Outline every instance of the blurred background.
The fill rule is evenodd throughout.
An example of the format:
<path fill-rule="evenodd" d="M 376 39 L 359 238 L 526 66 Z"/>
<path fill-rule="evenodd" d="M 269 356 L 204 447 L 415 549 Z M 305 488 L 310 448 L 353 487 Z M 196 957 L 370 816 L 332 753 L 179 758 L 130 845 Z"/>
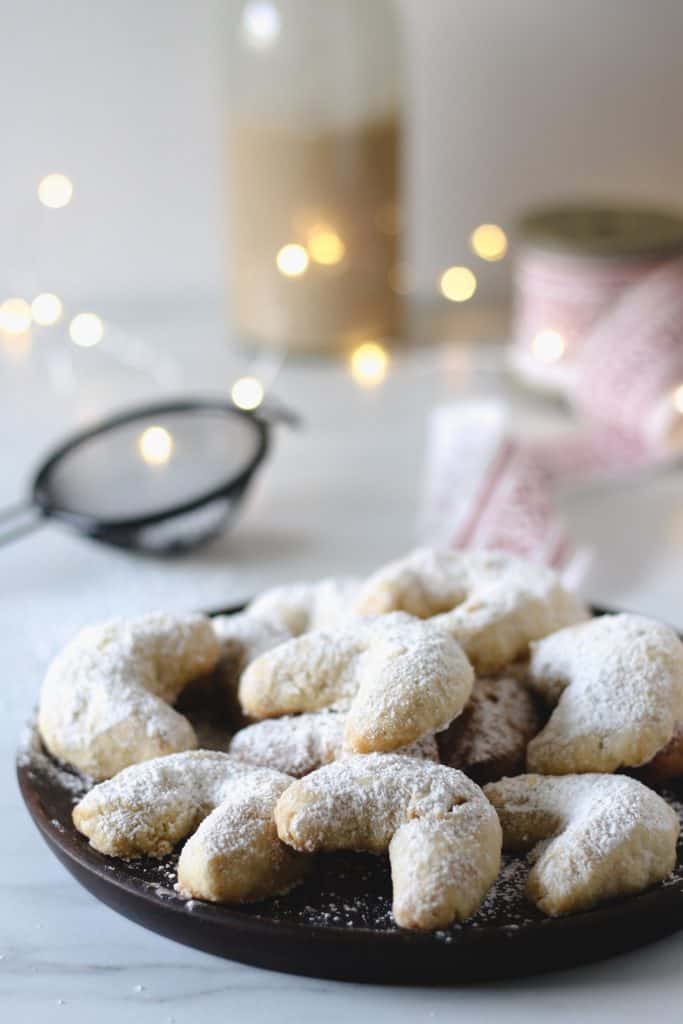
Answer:
<path fill-rule="evenodd" d="M 4 6 L 0 99 L 2 134 L 2 194 L 0 198 L 0 268 L 18 268 L 17 233 L 42 176 L 55 169 L 71 176 L 78 189 L 68 224 L 53 225 L 41 244 L 41 258 L 52 289 L 86 305 L 107 308 L 118 303 L 221 304 L 224 251 L 221 238 L 226 196 L 223 119 L 226 100 L 226 77 L 233 51 L 224 34 L 230 6 L 225 0 L 152 0 L 148 3 L 25 0 Z M 405 259 L 410 268 L 410 287 L 426 298 L 435 294 L 440 273 L 451 264 L 471 264 L 468 236 L 477 223 L 494 221 L 510 232 L 518 215 L 529 206 L 557 198 L 624 199 L 683 205 L 683 133 L 680 128 L 683 63 L 680 58 L 683 8 L 677 0 L 573 0 L 559 5 L 536 0 L 397 0 L 405 52 Z M 495 305 L 510 296 L 510 267 L 502 263 L 478 268 L 477 302 Z"/>
<path fill-rule="evenodd" d="M 588 590 L 625 597 L 656 559 L 671 567 L 671 550 L 642 552 L 652 532 L 667 536 L 678 552 L 681 532 L 674 506 L 683 433 L 683 142 L 681 127 L 683 7 L 678 0 L 570 0 L 562 5 L 533 0 L 178 0 L 146 3 L 24 2 L 3 9 L 3 59 L 0 65 L 0 396 L 6 447 L 3 474 L 6 503 L 26 492 L 31 467 L 60 435 L 138 402 L 209 393 L 264 421 L 277 442 L 274 458 L 242 520 L 198 565 L 241 564 L 247 593 L 272 576 L 318 575 L 394 555 L 416 541 L 506 548 L 541 559 L 585 581 L 587 549 L 593 558 Z M 153 504 L 194 493 L 251 463 L 251 444 L 207 420 L 201 431 L 148 416 L 116 444 L 63 473 L 61 501 L 107 512 L 108 487 L 128 485 L 131 510 L 143 492 Z M 618 481 L 635 510 L 626 544 L 612 533 Z M 73 539 L 44 540 L 41 532 L 32 551 L 58 546 L 68 563 Z M 304 424 L 294 433 L 273 428 L 292 408 Z M 9 556 L 22 571 L 24 549 Z"/>

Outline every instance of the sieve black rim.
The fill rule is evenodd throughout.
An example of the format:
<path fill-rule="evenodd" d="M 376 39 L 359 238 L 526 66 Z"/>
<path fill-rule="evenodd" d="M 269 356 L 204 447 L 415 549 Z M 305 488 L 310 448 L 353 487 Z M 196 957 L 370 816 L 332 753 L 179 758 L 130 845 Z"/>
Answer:
<path fill-rule="evenodd" d="M 228 400 L 198 397 L 171 400 L 134 406 L 100 421 L 93 426 L 70 435 L 47 455 L 36 472 L 31 486 L 32 502 L 43 517 L 57 519 L 86 534 L 96 535 L 102 539 L 121 530 L 137 530 L 195 510 L 215 500 L 239 498 L 256 470 L 268 453 L 270 446 L 270 431 L 268 422 L 253 412 L 240 409 Z M 212 411 L 234 416 L 250 423 L 257 439 L 256 450 L 242 471 L 192 499 L 143 516 L 109 519 L 63 507 L 52 500 L 49 490 L 49 478 L 58 462 L 77 447 L 95 437 L 135 420 L 159 415 L 195 411 Z"/>

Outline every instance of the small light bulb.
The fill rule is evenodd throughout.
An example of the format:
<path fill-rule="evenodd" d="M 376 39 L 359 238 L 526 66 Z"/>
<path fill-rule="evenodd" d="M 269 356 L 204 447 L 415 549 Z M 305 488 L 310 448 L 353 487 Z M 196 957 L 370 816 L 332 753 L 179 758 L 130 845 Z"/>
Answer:
<path fill-rule="evenodd" d="M 63 304 L 57 295 L 50 293 L 42 293 L 35 297 L 31 304 L 31 310 L 34 321 L 41 326 L 50 326 L 54 324 L 61 318 L 63 311 Z"/>
<path fill-rule="evenodd" d="M 475 293 L 477 286 L 476 276 L 469 268 L 462 266 L 451 266 L 444 271 L 439 282 L 441 292 L 449 301 L 462 302 L 469 300 Z"/>
<path fill-rule="evenodd" d="M 673 405 L 677 412 L 683 416 L 683 383 L 674 390 L 672 397 Z"/>
<path fill-rule="evenodd" d="M 296 243 L 289 243 L 282 247 L 278 252 L 276 258 L 276 262 L 278 269 L 284 276 L 291 277 L 298 277 L 305 273 L 309 265 L 309 257 L 305 247 Z"/>
<path fill-rule="evenodd" d="M 272 46 L 276 41 L 281 29 L 281 16 L 274 4 L 268 0 L 253 0 L 244 7 L 241 22 L 241 28 L 245 40 L 250 47 L 257 50 L 264 50 Z"/>
<path fill-rule="evenodd" d="M 350 358 L 350 371 L 353 379 L 360 387 L 370 389 L 376 387 L 382 383 L 386 377 L 389 366 L 389 355 L 383 346 L 375 342 L 366 342 L 357 346 L 352 352 Z"/>
<path fill-rule="evenodd" d="M 566 350 L 566 344 L 565 340 L 558 330 L 550 329 L 545 329 L 538 332 L 532 340 L 532 351 L 536 358 L 545 363 L 553 363 L 559 361 L 563 356 Z"/>
<path fill-rule="evenodd" d="M 53 173 L 43 177 L 38 186 L 38 198 L 43 205 L 52 209 L 61 209 L 69 204 L 73 195 L 73 183 L 66 175 L 59 173 Z"/>
<path fill-rule="evenodd" d="M 141 457 L 148 465 L 163 465 L 169 461 L 173 453 L 174 443 L 172 434 L 165 428 L 158 426 L 151 426 L 143 431 L 138 438 L 137 447 Z"/>
<path fill-rule="evenodd" d="M 97 344 L 101 341 L 104 334 L 104 326 L 102 320 L 97 314 L 91 313 L 81 313 L 74 317 L 69 324 L 69 334 L 72 341 L 77 345 L 81 347 L 91 347 Z"/>
<path fill-rule="evenodd" d="M 338 264 L 344 257 L 346 249 L 345 244 L 335 230 L 323 225 L 317 225 L 311 231 L 308 238 L 308 249 L 310 256 L 315 262 L 327 266 Z"/>
<path fill-rule="evenodd" d="M 505 256 L 508 246 L 507 236 L 501 227 L 495 224 L 480 224 L 472 233 L 470 237 L 470 245 L 477 256 L 484 260 L 492 262 L 500 260 Z"/>
<path fill-rule="evenodd" d="M 19 335 L 23 334 L 30 328 L 32 321 L 32 313 L 30 304 L 22 298 L 13 297 L 5 300 L 0 307 L 0 328 L 8 334 Z"/>
<path fill-rule="evenodd" d="M 262 404 L 265 394 L 264 388 L 260 380 L 252 376 L 246 376 L 236 380 L 233 385 L 231 391 L 231 396 L 235 405 L 242 410 L 249 411 L 256 409 Z"/>

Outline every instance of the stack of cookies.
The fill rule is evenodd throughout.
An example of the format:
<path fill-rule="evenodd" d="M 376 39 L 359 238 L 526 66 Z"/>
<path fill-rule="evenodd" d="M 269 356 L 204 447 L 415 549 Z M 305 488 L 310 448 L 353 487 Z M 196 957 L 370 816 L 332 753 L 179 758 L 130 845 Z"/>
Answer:
<path fill-rule="evenodd" d="M 49 752 L 97 782 L 73 810 L 74 823 L 98 851 L 116 857 L 164 856 L 186 839 L 179 859 L 177 889 L 188 897 L 227 902 L 258 900 L 297 885 L 318 852 L 345 849 L 389 855 L 395 920 L 402 928 L 439 929 L 474 914 L 499 874 L 502 848 L 532 854 L 526 895 L 547 915 L 569 914 L 618 895 L 635 893 L 667 877 L 675 865 L 679 820 L 667 801 L 637 778 L 660 783 L 683 769 L 683 645 L 671 628 L 640 616 L 624 614 L 593 618 L 550 570 L 502 553 L 420 550 L 379 570 L 365 581 L 333 580 L 275 588 L 256 599 L 243 613 L 215 618 L 153 614 L 137 620 L 119 620 L 85 629 L 54 660 L 44 681 L 39 714 L 40 734 Z M 201 750 L 189 719 L 174 706 L 190 682 L 210 676 L 238 726 L 226 750 Z"/>

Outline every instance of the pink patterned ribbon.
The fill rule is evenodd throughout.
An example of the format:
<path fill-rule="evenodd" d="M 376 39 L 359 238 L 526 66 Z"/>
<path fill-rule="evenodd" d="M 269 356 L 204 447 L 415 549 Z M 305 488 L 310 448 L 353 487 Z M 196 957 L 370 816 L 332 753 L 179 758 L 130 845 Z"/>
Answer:
<path fill-rule="evenodd" d="M 652 451 L 652 457 L 683 448 L 683 261 L 676 261 L 663 266 L 627 292 L 586 338 L 578 357 L 574 399 L 577 407 L 588 420 L 626 435 L 631 435 Z"/>
<path fill-rule="evenodd" d="M 434 410 L 430 421 L 421 530 L 423 539 L 439 546 L 499 548 L 536 559 L 559 569 L 575 584 L 587 562 L 586 553 L 576 549 L 558 511 L 557 490 L 577 482 L 603 479 L 642 469 L 683 451 L 683 260 L 660 267 L 621 296 L 584 340 L 576 361 L 574 400 L 583 422 L 561 437 L 529 441 L 514 435 L 504 403 L 492 400 L 449 403 Z"/>
<path fill-rule="evenodd" d="M 497 548 L 542 561 L 559 569 L 568 569 L 576 554 L 556 509 L 547 463 L 511 434 L 506 406 L 496 401 L 473 401 L 442 405 L 432 413 L 429 430 L 425 493 L 421 527 L 422 539 L 436 545 L 469 548 Z"/>
<path fill-rule="evenodd" d="M 652 272 L 662 262 L 650 260 L 608 260 L 557 254 L 531 249 L 523 249 L 517 258 L 514 285 L 515 303 L 511 360 L 520 373 L 534 383 L 568 394 L 573 388 L 575 365 L 585 339 L 593 327 L 625 292 Z M 564 347 L 560 356 L 546 360 L 536 347 L 537 341 L 545 331 L 558 334 Z"/>

